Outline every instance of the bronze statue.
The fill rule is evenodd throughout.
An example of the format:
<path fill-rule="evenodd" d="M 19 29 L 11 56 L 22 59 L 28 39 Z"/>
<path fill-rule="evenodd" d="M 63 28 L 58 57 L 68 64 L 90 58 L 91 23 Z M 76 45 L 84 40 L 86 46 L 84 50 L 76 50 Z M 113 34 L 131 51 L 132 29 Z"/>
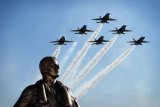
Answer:
<path fill-rule="evenodd" d="M 37 81 L 35 84 L 29 86 L 24 89 L 21 95 L 13 107 L 79 107 L 79 106 L 76 100 L 71 94 L 71 92 L 69 88 L 64 85 L 59 81 L 56 80 L 56 78 L 60 76 L 58 74 L 60 68 L 57 61 L 55 57 L 53 57 L 47 56 L 49 57 L 44 57 L 40 62 L 39 66 L 42 76 L 42 80 Z"/>

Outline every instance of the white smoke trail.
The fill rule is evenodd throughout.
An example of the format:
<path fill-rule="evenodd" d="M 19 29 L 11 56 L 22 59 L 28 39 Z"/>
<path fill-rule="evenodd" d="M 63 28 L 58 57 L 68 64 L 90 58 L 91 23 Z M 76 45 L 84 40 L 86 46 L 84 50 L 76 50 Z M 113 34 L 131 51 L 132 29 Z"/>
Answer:
<path fill-rule="evenodd" d="M 126 58 L 127 58 L 128 55 L 134 50 L 135 46 L 130 48 L 122 54 L 115 60 L 109 65 L 100 72 L 98 74 L 97 73 L 95 77 L 92 78 L 94 79 L 92 79 L 84 84 L 84 85 L 77 90 L 76 93 L 75 92 L 77 98 L 80 99 L 80 97 L 81 97 L 87 93 L 89 89 L 93 88 L 104 76 L 110 72 L 117 66 Z"/>
<path fill-rule="evenodd" d="M 96 57 L 93 57 L 89 63 L 84 67 L 85 68 L 81 70 L 83 71 L 79 71 L 81 72 L 75 77 L 75 80 L 73 80 L 71 85 L 72 89 L 76 86 L 78 82 L 84 78 L 96 65 L 98 62 L 103 56 L 111 47 L 115 42 L 118 37 L 118 35 L 115 36 L 111 39 L 109 43 L 108 43 L 98 52 L 97 53 L 95 56 Z"/>
<path fill-rule="evenodd" d="M 63 71 L 64 67 L 64 66 L 70 57 L 74 50 L 77 45 L 77 42 L 74 42 L 69 49 L 66 54 L 63 58 L 61 62 L 61 69 L 59 70 Z"/>
<path fill-rule="evenodd" d="M 64 82 L 65 83 L 68 78 L 72 75 L 76 74 L 76 71 L 77 69 L 81 63 L 81 62 L 88 51 L 91 46 L 91 45 L 86 42 L 82 49 L 80 50 L 79 51 L 76 56 L 73 60 L 69 67 L 67 68 L 63 76 L 62 77 L 62 82 Z M 89 41 L 96 37 L 100 31 L 103 25 L 104 24 L 100 24 L 100 25 L 91 36 L 88 41 Z"/>
<path fill-rule="evenodd" d="M 56 58 L 58 58 L 61 48 L 61 45 L 59 45 L 56 49 L 52 55 L 53 56 Z"/>

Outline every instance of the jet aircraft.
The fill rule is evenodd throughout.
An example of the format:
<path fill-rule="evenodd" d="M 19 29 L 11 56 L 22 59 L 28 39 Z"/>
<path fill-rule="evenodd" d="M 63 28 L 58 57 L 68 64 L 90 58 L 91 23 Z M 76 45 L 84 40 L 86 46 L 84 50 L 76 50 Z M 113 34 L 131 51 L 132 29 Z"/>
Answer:
<path fill-rule="evenodd" d="M 78 27 L 77 30 L 70 30 L 73 32 L 77 32 L 75 33 L 73 34 L 88 34 L 85 32 L 93 32 L 93 30 L 89 30 L 87 29 L 87 25 L 83 25 L 80 29 Z"/>
<path fill-rule="evenodd" d="M 91 19 L 93 20 L 97 20 L 99 21 L 95 23 L 110 23 L 107 21 L 116 21 L 116 19 L 113 19 L 109 17 L 110 13 L 106 13 L 106 15 L 102 17 L 100 15 L 99 18 Z"/>
<path fill-rule="evenodd" d="M 90 41 L 88 42 L 92 42 L 94 43 L 90 45 L 92 45 L 97 44 L 95 45 L 103 44 L 103 42 L 111 42 L 107 40 L 104 40 L 104 36 L 100 36 L 102 37 L 98 37 L 100 38 L 96 40 L 94 37 L 95 40 L 94 41 Z"/>
<path fill-rule="evenodd" d="M 116 32 L 112 34 L 126 34 L 123 32 L 131 32 L 133 30 L 126 30 L 126 25 L 123 25 L 123 26 L 119 28 L 119 29 L 115 27 L 117 29 L 115 30 L 110 30 L 110 32 Z"/>
<path fill-rule="evenodd" d="M 52 41 L 49 43 L 56 43 L 53 45 L 68 45 L 64 43 L 67 42 L 74 42 L 72 41 L 65 40 L 65 37 L 63 36 L 58 40 L 57 38 L 57 41 Z"/>
<path fill-rule="evenodd" d="M 129 45 L 142 45 L 142 43 L 151 43 L 148 41 L 144 41 L 145 37 L 141 37 L 137 40 L 136 41 L 133 37 L 133 41 L 128 41 L 128 43 L 133 43 Z"/>

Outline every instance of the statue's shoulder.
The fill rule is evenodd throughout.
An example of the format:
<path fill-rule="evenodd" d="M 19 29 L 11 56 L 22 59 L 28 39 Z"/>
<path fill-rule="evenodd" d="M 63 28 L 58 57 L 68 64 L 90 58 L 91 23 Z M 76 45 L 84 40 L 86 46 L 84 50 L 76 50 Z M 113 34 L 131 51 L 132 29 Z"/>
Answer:
<path fill-rule="evenodd" d="M 42 82 L 42 80 L 38 80 L 37 82 L 28 86 L 24 89 L 24 92 L 31 92 L 35 91 L 35 89 L 39 86 L 41 86 Z"/>
<path fill-rule="evenodd" d="M 36 87 L 35 84 L 33 84 L 28 86 L 23 90 L 22 95 L 27 96 L 28 95 L 32 95 L 33 94 Z"/>
<path fill-rule="evenodd" d="M 62 87 L 67 89 L 68 91 L 69 89 L 69 87 L 68 87 L 60 81 L 59 82 L 57 79 L 56 84 L 58 84 L 59 87 Z"/>
<path fill-rule="evenodd" d="M 34 85 L 35 86 L 40 86 L 44 83 L 43 82 L 42 80 L 38 80 Z"/>
<path fill-rule="evenodd" d="M 35 88 L 35 84 L 33 84 L 28 86 L 24 89 L 27 90 L 33 90 Z"/>

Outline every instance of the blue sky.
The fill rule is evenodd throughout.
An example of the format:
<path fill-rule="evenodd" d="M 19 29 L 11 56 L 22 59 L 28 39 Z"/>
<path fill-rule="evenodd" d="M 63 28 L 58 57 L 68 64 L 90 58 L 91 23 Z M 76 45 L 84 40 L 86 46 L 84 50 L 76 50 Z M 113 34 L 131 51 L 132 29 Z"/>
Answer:
<path fill-rule="evenodd" d="M 36 82 L 36 78 L 39 73 L 39 61 L 45 56 L 51 55 L 57 47 L 49 43 L 49 41 L 55 40 L 63 35 L 69 40 L 73 40 L 79 42 L 75 50 L 65 66 L 65 68 L 69 65 L 73 58 L 82 47 L 91 34 L 79 37 L 78 35 L 74 35 L 70 30 L 84 25 L 85 24 L 91 29 L 95 30 L 98 25 L 96 22 L 90 19 L 105 15 L 107 12 L 111 13 L 111 17 L 118 19 L 118 21 L 105 24 L 101 30 L 100 35 L 104 35 L 106 39 L 110 39 L 114 36 L 108 31 L 124 24 L 126 24 L 128 29 L 132 29 L 133 32 L 120 36 L 116 42 L 100 61 L 90 74 L 83 81 L 87 81 L 92 78 L 95 74 L 113 61 L 113 60 L 130 47 L 126 42 L 134 38 L 138 38 L 141 36 L 145 36 L 147 40 L 152 43 L 136 47 L 134 51 L 115 69 L 98 83 L 96 87 L 90 90 L 86 95 L 81 98 L 79 102 L 82 107 L 104 107 L 108 106 L 113 107 L 121 106 L 128 107 L 158 107 L 160 104 L 160 88 L 159 81 L 160 75 L 159 68 L 160 50 L 159 21 L 160 17 L 159 12 L 159 6 L 160 4 L 158 0 L 152 0 L 148 1 L 142 0 L 141 1 L 137 0 L 100 0 L 102 1 L 94 0 L 82 0 L 77 1 L 65 0 L 67 1 L 37 0 L 18 1 L 0 0 L 0 35 L 1 41 L 0 45 L 1 59 L 0 85 L 1 87 L 0 98 L 1 106 L 5 107 L 9 107 L 13 105 L 25 87 Z M 92 46 L 88 52 L 80 68 L 81 69 L 95 54 L 98 51 L 104 46 L 102 45 L 98 46 Z M 62 46 L 58 60 L 60 62 L 72 44 Z"/>

